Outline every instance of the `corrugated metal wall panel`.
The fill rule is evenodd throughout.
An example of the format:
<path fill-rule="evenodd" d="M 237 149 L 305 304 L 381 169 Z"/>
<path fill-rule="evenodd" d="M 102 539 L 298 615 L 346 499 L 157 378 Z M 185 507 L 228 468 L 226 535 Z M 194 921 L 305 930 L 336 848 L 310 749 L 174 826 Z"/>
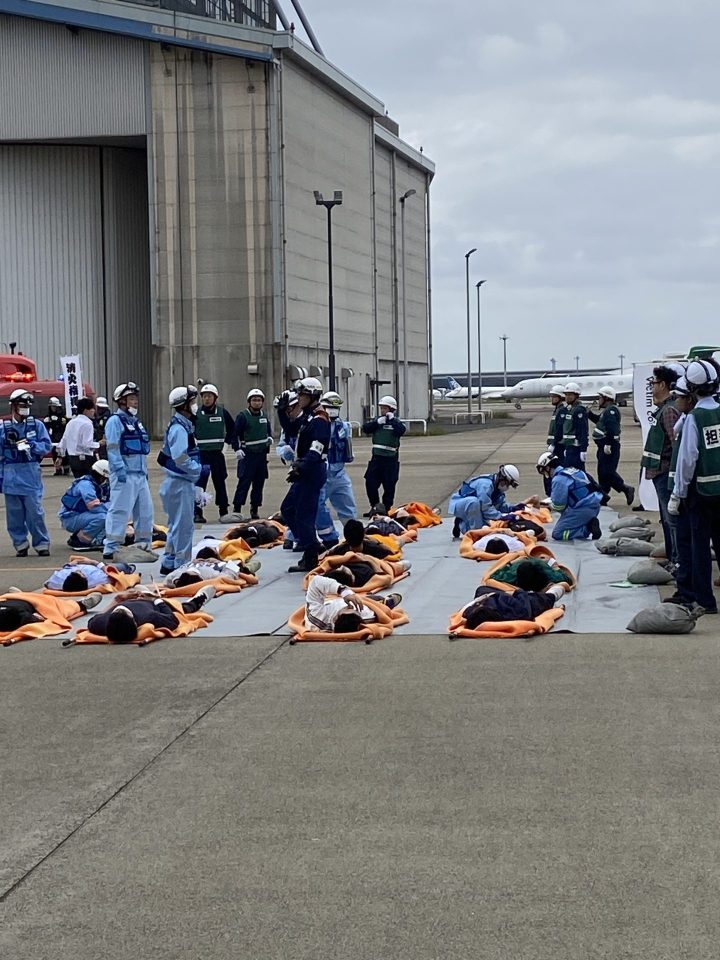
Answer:
<path fill-rule="evenodd" d="M 73 32 L 62 26 L 0 14 L 0 140 L 35 140 L 86 137 L 139 135 L 146 133 L 145 92 L 145 45 L 142 41 L 85 30 Z"/>
<path fill-rule="evenodd" d="M 59 355 L 69 353 L 82 353 L 85 376 L 94 383 L 100 373 L 102 298 L 100 187 L 99 150 L 87 147 L 0 146 L 0 341 L 17 340 L 20 349 L 37 361 L 40 374 L 53 378 L 59 371 Z"/>

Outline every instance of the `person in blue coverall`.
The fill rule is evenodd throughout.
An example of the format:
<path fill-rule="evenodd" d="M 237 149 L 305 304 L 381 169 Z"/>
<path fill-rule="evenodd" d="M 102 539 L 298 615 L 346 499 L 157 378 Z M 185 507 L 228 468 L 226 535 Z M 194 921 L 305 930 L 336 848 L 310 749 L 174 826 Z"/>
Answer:
<path fill-rule="evenodd" d="M 340 418 L 340 409 L 344 401 L 336 392 L 330 391 L 323 395 L 320 402 L 330 418 L 331 435 L 328 456 L 328 465 L 327 480 L 320 494 L 316 523 L 317 533 L 325 549 L 336 546 L 339 540 L 328 505 L 328 501 L 335 510 L 342 525 L 357 516 L 357 509 L 352 484 L 345 468 L 346 464 L 353 461 L 352 432 L 350 424 Z"/>
<path fill-rule="evenodd" d="M 102 549 L 103 545 L 110 492 L 109 485 L 109 465 L 107 460 L 99 460 L 94 462 L 90 473 L 75 480 L 61 499 L 61 508 L 58 514 L 63 528 L 71 534 L 67 542 L 72 549 L 79 551 Z"/>
<path fill-rule="evenodd" d="M 174 388 L 169 395 L 169 402 L 174 412 L 165 434 L 163 446 L 158 461 L 165 470 L 166 475 L 159 492 L 163 505 L 168 517 L 168 533 L 160 573 L 165 576 L 190 561 L 192 554 L 196 492 L 200 490 L 204 470 L 208 476 L 211 468 L 200 463 L 200 452 L 194 435 L 194 421 L 198 408 L 198 391 L 193 385 Z"/>
<path fill-rule="evenodd" d="M 49 556 L 50 539 L 46 524 L 42 500 L 44 491 L 40 464 L 42 460 L 52 449 L 52 444 L 44 423 L 32 416 L 33 395 L 22 389 L 16 389 L 9 395 L 10 419 L 0 422 L 0 490 L 5 494 L 6 514 L 6 523 L 17 557 L 28 556 L 30 541 L 38 556 Z"/>
<path fill-rule="evenodd" d="M 285 437 L 297 436 L 296 456 L 287 477 L 292 486 L 281 504 L 280 512 L 284 523 L 291 528 L 304 555 L 299 563 L 289 568 L 287 572 L 308 572 L 318 564 L 319 544 L 316 532 L 316 519 L 320 494 L 327 477 L 327 454 L 330 443 L 330 420 L 327 413 L 319 404 L 323 386 L 315 377 L 301 379 L 297 388 L 299 414 L 292 420 L 288 414 L 288 405 L 291 393 L 287 391 L 278 398 L 277 411 Z"/>
<path fill-rule="evenodd" d="M 133 381 L 119 385 L 114 391 L 113 398 L 118 408 L 105 424 L 105 435 L 110 473 L 110 499 L 107 517 L 103 559 L 113 561 L 115 553 L 124 545 L 128 521 L 132 518 L 135 530 L 135 548 L 132 552 L 133 562 L 152 562 L 159 558 L 151 549 L 153 518 L 153 505 L 148 482 L 147 457 L 150 451 L 149 434 L 138 417 L 139 388 Z"/>
<path fill-rule="evenodd" d="M 594 483 L 585 472 L 574 467 L 562 467 L 557 456 L 547 452 L 542 454 L 537 463 L 538 473 L 551 478 L 551 493 L 552 507 L 561 514 L 552 532 L 552 539 L 561 541 L 591 538 L 595 541 L 602 536 L 598 516 L 603 497 Z"/>
<path fill-rule="evenodd" d="M 455 519 L 452 536 L 456 539 L 470 530 L 479 529 L 488 525 L 491 521 L 511 517 L 515 511 L 523 509 L 526 503 L 509 505 L 505 495 L 510 488 L 517 488 L 520 477 L 517 467 L 511 464 L 499 466 L 496 474 L 482 475 L 464 482 L 458 491 L 451 496 L 449 503 L 449 512 Z"/>

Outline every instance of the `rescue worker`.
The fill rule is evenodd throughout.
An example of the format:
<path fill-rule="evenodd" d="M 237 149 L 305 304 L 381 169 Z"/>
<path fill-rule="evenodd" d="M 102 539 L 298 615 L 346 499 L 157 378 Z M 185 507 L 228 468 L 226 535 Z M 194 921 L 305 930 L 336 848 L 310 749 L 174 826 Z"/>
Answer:
<path fill-rule="evenodd" d="M 276 452 L 282 464 L 289 467 L 295 459 L 295 448 L 298 436 L 294 435 L 287 437 L 282 429 L 276 447 Z M 292 420 L 299 412 L 297 393 L 293 390 L 288 392 L 287 405 L 287 414 Z M 294 550 L 296 541 L 293 532 L 287 528 L 282 549 L 289 550 Z M 285 393 L 274 399 L 274 405 L 276 409 L 281 398 L 285 398 Z"/>
<path fill-rule="evenodd" d="M 695 360 L 688 365 L 685 377 L 687 388 L 696 402 L 684 420 L 678 448 L 673 488 L 668 505 L 668 515 L 673 518 L 686 513 L 690 531 L 691 571 L 689 584 L 687 558 L 681 555 L 680 576 L 693 600 L 692 611 L 699 614 L 716 614 L 718 610 L 717 601 L 713 592 L 711 542 L 720 542 L 720 405 L 715 398 L 718 388 L 718 370 L 709 360 Z"/>
<path fill-rule="evenodd" d="M 674 428 L 680 415 L 674 404 L 672 390 L 679 377 L 677 370 L 669 365 L 662 364 L 654 368 L 650 382 L 652 389 L 652 399 L 656 406 L 652 423 L 646 437 L 640 466 L 645 469 L 645 477 L 653 482 L 656 492 L 659 506 L 660 520 L 663 531 L 666 557 L 674 563 L 678 562 L 673 543 L 673 524 L 668 512 L 668 504 L 672 490 L 668 478 L 674 438 Z"/>
<path fill-rule="evenodd" d="M 289 568 L 288 572 L 307 572 L 314 569 L 318 562 L 319 545 L 316 533 L 316 518 L 320 493 L 327 478 L 326 460 L 330 441 L 330 419 L 325 409 L 320 406 L 322 383 L 317 378 L 309 377 L 299 381 L 297 388 L 299 412 L 292 420 L 288 413 L 291 391 L 287 391 L 278 398 L 277 409 L 281 425 L 286 437 L 297 436 L 296 455 L 287 478 L 292 485 L 280 508 L 283 522 L 290 527 L 303 554 L 299 563 Z"/>
<path fill-rule="evenodd" d="M 68 421 L 65 415 L 63 405 L 58 397 L 49 397 L 47 415 L 43 421 L 53 446 L 54 476 L 71 475 L 69 457 L 58 449 L 63 438 Z"/>
<path fill-rule="evenodd" d="M 268 476 L 268 452 L 272 444 L 272 434 L 270 420 L 264 408 L 265 396 L 261 389 L 253 388 L 247 394 L 247 409 L 240 412 L 235 421 L 235 428 L 239 445 L 236 455 L 238 460 L 237 469 L 238 482 L 233 500 L 234 520 L 242 519 L 242 509 L 250 492 L 250 519 L 259 519 L 259 509 L 262 504 L 264 484 Z"/>
<path fill-rule="evenodd" d="M 592 436 L 597 446 L 598 484 L 605 494 L 609 494 L 611 489 L 624 494 L 628 507 L 632 504 L 635 494 L 635 488 L 626 484 L 617 471 L 620 459 L 621 413 L 615 402 L 616 392 L 611 386 L 604 386 L 598 392 L 598 405 L 601 411 L 599 414 L 588 409 L 588 417 L 595 425 Z"/>
<path fill-rule="evenodd" d="M 317 534 L 326 550 L 337 545 L 339 540 L 327 502 L 334 507 L 341 524 L 356 518 L 357 510 L 351 481 L 345 468 L 346 464 L 353 461 L 352 438 L 352 429 L 349 423 L 340 418 L 340 409 L 344 401 L 335 391 L 324 393 L 320 402 L 330 418 L 331 435 L 328 456 L 328 466 L 327 481 L 320 494 L 317 521 Z"/>
<path fill-rule="evenodd" d="M 61 499 L 61 508 L 58 514 L 63 528 L 71 534 L 67 542 L 72 549 L 79 551 L 102 549 L 103 545 L 110 493 L 109 480 L 109 465 L 107 460 L 98 460 L 93 463 L 90 473 L 75 479 Z"/>
<path fill-rule="evenodd" d="M 200 463 L 208 467 L 215 492 L 215 501 L 219 511 L 220 522 L 230 522 L 228 497 L 226 483 L 228 472 L 223 448 L 225 443 L 238 450 L 234 419 L 227 409 L 218 402 L 219 392 L 215 384 L 205 383 L 200 388 L 201 403 L 195 422 L 195 434 L 200 454 Z M 195 508 L 195 522 L 205 523 L 205 519 L 201 509 Z M 208 487 L 205 479 L 203 489 Z"/>
<path fill-rule="evenodd" d="M 520 477 L 519 470 L 514 464 L 500 465 L 496 474 L 481 475 L 464 482 L 456 493 L 451 496 L 449 503 L 449 513 L 455 517 L 452 535 L 455 540 L 470 530 L 483 528 L 494 520 L 513 518 L 515 511 L 524 509 L 526 503 L 519 503 L 513 506 L 508 503 L 506 498 L 507 490 L 518 488 Z"/>
<path fill-rule="evenodd" d="M 551 477 L 551 497 L 553 509 L 558 510 L 561 514 L 552 531 L 552 538 L 556 540 L 592 539 L 597 540 L 602 536 L 598 516 L 602 500 L 602 494 L 594 488 L 593 481 L 581 470 L 575 467 L 562 466 L 557 455 L 546 452 L 539 457 L 536 467 L 539 474 Z"/>
<path fill-rule="evenodd" d="M 565 466 L 581 469 L 586 460 L 589 438 L 588 422 L 587 415 L 584 405 L 580 402 L 580 386 L 574 382 L 570 382 L 564 387 L 565 397 L 565 405 L 563 413 L 562 433 L 560 441 L 562 452 L 557 448 L 553 451 Z"/>
<path fill-rule="evenodd" d="M 32 416 L 33 395 L 22 388 L 13 391 L 9 397 L 10 419 L 0 421 L 0 492 L 5 494 L 6 524 L 18 558 L 28 556 L 30 541 L 38 556 L 49 556 L 50 539 L 46 524 L 42 500 L 44 491 L 41 473 L 41 460 L 52 451 L 52 444 L 44 423 Z"/>
<path fill-rule="evenodd" d="M 198 411 L 198 391 L 193 385 L 175 387 L 169 394 L 169 403 L 174 412 L 165 433 L 163 445 L 158 461 L 165 471 L 166 475 L 159 491 L 163 506 L 168 518 L 168 531 L 160 573 L 164 576 L 190 561 L 192 553 L 196 492 L 200 490 L 201 475 L 205 472 L 205 480 L 210 472 L 210 467 L 201 465 L 199 450 L 194 431 L 194 420 Z"/>
<path fill-rule="evenodd" d="M 103 396 L 96 398 L 94 425 L 94 440 L 98 442 L 103 451 L 105 447 L 105 428 L 107 421 L 111 415 L 111 411 L 107 399 Z"/>
<path fill-rule="evenodd" d="M 561 443 L 563 431 L 565 404 L 565 393 L 563 385 L 557 384 L 550 389 L 549 396 L 553 411 L 549 424 L 547 440 L 547 450 L 560 456 L 562 450 Z M 550 496 L 550 482 L 548 478 L 544 478 L 546 496 Z"/>
<path fill-rule="evenodd" d="M 124 545 L 128 521 L 132 519 L 135 532 L 135 548 L 123 558 L 133 562 L 153 562 L 159 558 L 151 549 L 153 521 L 153 505 L 148 480 L 147 457 L 150 450 L 149 435 L 138 417 L 139 387 L 132 381 L 118 385 L 112 396 L 118 409 L 107 421 L 105 428 L 107 455 L 110 471 L 110 496 L 103 556 L 104 561 L 113 560 L 115 553 Z"/>
<path fill-rule="evenodd" d="M 392 507 L 399 475 L 399 450 L 401 437 L 406 433 L 406 425 L 396 417 L 397 401 L 391 396 L 383 396 L 379 402 L 379 415 L 363 424 L 363 433 L 372 436 L 372 454 L 365 473 L 366 491 L 371 509 L 363 516 L 370 517 L 374 507 L 381 499 L 388 512 Z M 383 489 L 382 499 L 380 495 L 381 485 Z"/>

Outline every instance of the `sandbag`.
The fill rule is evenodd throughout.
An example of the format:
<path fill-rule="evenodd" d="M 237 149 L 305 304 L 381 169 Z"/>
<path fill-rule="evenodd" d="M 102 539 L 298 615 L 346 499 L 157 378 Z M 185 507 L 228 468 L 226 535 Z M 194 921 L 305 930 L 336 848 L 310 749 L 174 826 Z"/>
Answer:
<path fill-rule="evenodd" d="M 634 633 L 657 634 L 683 634 L 691 632 L 695 628 L 696 619 L 685 607 L 671 603 L 661 604 L 642 610 L 635 615 L 626 628 Z"/>
<path fill-rule="evenodd" d="M 597 540 L 595 546 L 602 554 L 614 556 L 640 556 L 649 557 L 653 549 L 652 544 L 642 540 L 627 538 Z"/>
<path fill-rule="evenodd" d="M 659 564 L 655 561 L 651 559 L 645 559 L 638 562 L 631 566 L 626 575 L 626 579 L 630 582 L 636 584 L 663 585 L 672 582 L 673 578 L 671 574 Z"/>
<path fill-rule="evenodd" d="M 612 532 L 608 535 L 608 539 L 617 539 L 621 538 L 630 539 L 634 539 L 646 541 L 650 541 L 654 539 L 656 531 L 648 528 L 634 527 L 628 527 Z"/>
<path fill-rule="evenodd" d="M 625 528 L 633 528 L 649 526 L 651 522 L 649 518 L 635 517 L 628 516 L 620 518 L 609 525 L 609 530 L 613 532 Z"/>
<path fill-rule="evenodd" d="M 655 559 L 661 559 L 665 560 L 668 559 L 666 555 L 666 549 L 664 543 L 659 543 L 651 552 L 650 556 Z"/>

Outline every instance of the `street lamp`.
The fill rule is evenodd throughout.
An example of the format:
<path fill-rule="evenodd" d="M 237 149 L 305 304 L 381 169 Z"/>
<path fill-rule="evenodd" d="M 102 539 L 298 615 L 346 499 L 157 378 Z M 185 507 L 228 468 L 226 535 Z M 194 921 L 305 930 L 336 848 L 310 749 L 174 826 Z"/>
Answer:
<path fill-rule="evenodd" d="M 472 404 L 471 387 L 472 381 L 471 358 L 471 339 L 470 316 L 470 291 L 469 268 L 469 260 L 471 255 L 477 251 L 477 248 L 473 248 L 465 254 L 466 264 L 466 315 L 467 337 L 467 397 L 468 413 L 472 415 Z"/>
<path fill-rule="evenodd" d="M 407 328 L 406 321 L 406 274 L 405 269 L 406 265 L 405 250 L 405 203 L 408 198 L 416 194 L 416 189 L 408 189 L 399 199 L 401 207 L 401 267 L 402 301 L 403 359 L 403 408 L 406 419 L 409 415 L 408 382 Z"/>
<path fill-rule="evenodd" d="M 579 368 L 580 356 L 578 355 L 575 356 L 576 364 L 576 372 L 580 373 L 579 372 Z"/>
<path fill-rule="evenodd" d="M 332 200 L 325 200 L 320 192 L 316 190 L 314 194 L 316 205 L 325 207 L 327 211 L 328 263 L 328 314 L 329 336 L 329 390 L 336 391 L 335 359 L 333 299 L 332 252 L 332 227 L 331 212 L 333 207 L 342 205 L 343 199 L 342 191 L 336 189 Z"/>
<path fill-rule="evenodd" d="M 508 335 L 502 335 L 499 339 L 503 340 L 503 377 L 504 387 L 507 388 L 507 340 L 509 339 Z"/>
<path fill-rule="evenodd" d="M 622 375 L 624 372 L 624 363 L 625 355 L 621 353 L 619 356 L 620 364 L 620 374 Z"/>
<path fill-rule="evenodd" d="M 482 412 L 482 362 L 481 339 L 481 321 L 480 298 L 480 287 L 487 281 L 481 280 L 476 283 L 477 299 L 477 325 L 478 369 L 478 411 Z"/>

